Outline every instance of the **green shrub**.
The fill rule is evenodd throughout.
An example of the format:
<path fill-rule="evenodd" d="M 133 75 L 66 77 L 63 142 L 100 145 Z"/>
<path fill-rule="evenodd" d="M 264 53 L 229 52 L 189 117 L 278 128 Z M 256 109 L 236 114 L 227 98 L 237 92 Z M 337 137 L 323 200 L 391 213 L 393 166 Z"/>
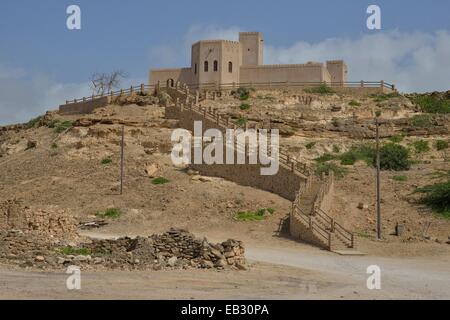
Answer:
<path fill-rule="evenodd" d="M 57 149 L 58 147 L 58 146 L 54 141 L 51 145 L 52 150 L 53 149 Z"/>
<path fill-rule="evenodd" d="M 26 128 L 30 129 L 31 128 L 35 128 L 40 126 L 41 125 L 41 121 L 43 118 L 43 116 L 39 116 L 37 117 L 32 119 L 27 123 L 26 124 Z"/>
<path fill-rule="evenodd" d="M 163 177 L 160 177 L 156 178 L 152 180 L 152 184 L 157 185 L 165 184 L 171 181 L 169 181 L 169 180 Z"/>
<path fill-rule="evenodd" d="M 351 100 L 349 103 L 350 106 L 361 106 L 361 103 L 355 100 Z"/>
<path fill-rule="evenodd" d="M 320 176 L 324 173 L 328 175 L 330 171 L 334 172 L 335 177 L 340 178 L 342 178 L 347 172 L 348 171 L 344 168 L 340 167 L 335 164 L 331 163 L 319 163 L 318 165 L 317 163 L 315 170 L 315 175 Z"/>
<path fill-rule="evenodd" d="M 426 95 L 422 95 L 415 98 L 414 101 L 421 109 L 423 112 L 432 113 L 450 113 L 450 100 L 446 99 L 442 97 Z"/>
<path fill-rule="evenodd" d="M 57 249 L 58 252 L 64 255 L 82 255 L 84 256 L 89 255 L 91 254 L 91 250 L 88 248 L 76 248 L 69 246 L 65 246 L 67 247 L 62 247 Z"/>
<path fill-rule="evenodd" d="M 269 214 L 272 214 L 276 211 L 272 208 L 270 207 L 266 209 Z"/>
<path fill-rule="evenodd" d="M 241 87 L 236 90 L 237 91 L 232 92 L 233 95 L 238 98 L 242 101 L 248 100 L 250 96 L 250 92 L 256 90 L 253 88 L 247 88 Z"/>
<path fill-rule="evenodd" d="M 388 138 L 391 142 L 396 143 L 400 143 L 402 140 L 403 142 L 404 136 L 400 135 L 395 135 L 393 136 L 392 136 Z"/>
<path fill-rule="evenodd" d="M 430 149 L 428 141 L 422 140 L 417 140 L 412 143 L 412 145 L 416 153 L 424 153 L 429 151 Z"/>
<path fill-rule="evenodd" d="M 239 110 L 248 110 L 250 107 L 250 105 L 246 103 L 242 103 L 239 108 L 241 109 Z"/>
<path fill-rule="evenodd" d="M 112 163 L 112 159 L 109 157 L 102 159 L 101 162 L 102 165 L 107 165 Z"/>
<path fill-rule="evenodd" d="M 58 122 L 55 124 L 54 131 L 57 133 L 61 133 L 72 127 L 73 123 L 72 121 L 64 121 L 62 122 Z"/>
<path fill-rule="evenodd" d="M 448 141 L 444 140 L 437 140 L 435 144 L 435 149 L 439 151 L 444 150 L 449 148 L 449 144 Z"/>
<path fill-rule="evenodd" d="M 260 209 L 255 212 L 249 211 L 239 212 L 235 214 L 235 219 L 241 221 L 260 221 L 265 219 L 265 209 Z"/>
<path fill-rule="evenodd" d="M 382 102 L 399 96 L 399 94 L 395 92 L 387 94 L 381 93 L 383 94 L 374 94 L 370 96 L 375 99 L 373 100 L 376 102 Z"/>
<path fill-rule="evenodd" d="M 450 219 L 450 180 L 446 181 L 448 182 L 438 183 L 420 188 L 419 187 L 416 191 L 424 194 L 424 196 L 420 201 L 430 207 L 436 212 L 442 216 L 446 218 Z"/>
<path fill-rule="evenodd" d="M 321 163 L 328 162 L 328 161 L 336 159 L 336 156 L 328 153 L 326 153 L 324 154 L 319 157 L 315 159 L 313 159 L 319 163 Z"/>
<path fill-rule="evenodd" d="M 241 117 L 237 119 L 235 123 L 238 127 L 245 127 L 245 126 L 247 122 L 247 118 L 243 117 Z"/>
<path fill-rule="evenodd" d="M 310 150 L 311 149 L 316 145 L 316 142 L 312 142 L 308 143 L 305 145 L 306 149 Z"/>
<path fill-rule="evenodd" d="M 407 176 L 403 175 L 394 175 L 392 179 L 396 181 L 402 182 L 407 181 Z"/>
<path fill-rule="evenodd" d="M 424 114 L 422 115 L 417 115 L 413 116 L 410 120 L 410 125 L 415 127 L 422 128 L 428 127 L 432 125 L 432 118 L 430 115 Z"/>
<path fill-rule="evenodd" d="M 380 168 L 383 170 L 392 170 L 396 171 L 409 170 L 411 165 L 409 157 L 409 151 L 404 147 L 400 145 L 392 143 L 387 143 L 389 144 L 383 145 L 380 149 Z M 375 167 L 376 161 L 376 155 L 373 158 L 373 164 Z"/>
<path fill-rule="evenodd" d="M 336 153 L 340 153 L 341 150 L 340 149 L 339 145 L 334 144 L 333 147 L 333 152 Z"/>
<path fill-rule="evenodd" d="M 350 151 L 345 153 L 340 156 L 341 164 L 344 165 L 353 165 L 358 159 L 356 153 Z"/>
<path fill-rule="evenodd" d="M 333 89 L 325 84 L 321 84 L 321 85 L 316 87 L 306 88 L 304 91 L 308 93 L 312 93 L 323 94 L 334 94 L 335 92 Z"/>
<path fill-rule="evenodd" d="M 115 219 L 121 216 L 122 213 L 120 209 L 116 208 L 109 208 L 104 212 L 100 212 L 100 211 L 95 214 L 97 217 L 104 218 L 108 218 Z"/>
<path fill-rule="evenodd" d="M 350 150 L 340 155 L 339 159 L 341 160 L 341 164 L 346 165 L 353 165 L 357 160 L 365 161 L 369 165 L 371 165 L 375 156 L 375 149 L 373 145 L 369 144 L 359 144 L 357 145 L 353 145 Z"/>

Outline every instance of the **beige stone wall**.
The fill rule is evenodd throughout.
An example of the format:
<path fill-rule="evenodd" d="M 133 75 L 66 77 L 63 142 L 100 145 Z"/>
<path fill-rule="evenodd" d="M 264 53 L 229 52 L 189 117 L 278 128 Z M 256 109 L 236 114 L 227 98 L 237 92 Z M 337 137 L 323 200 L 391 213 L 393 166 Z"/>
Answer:
<path fill-rule="evenodd" d="M 82 101 L 74 103 L 71 103 L 59 106 L 59 112 L 62 114 L 86 114 L 91 113 L 94 109 L 107 106 L 110 102 L 110 96 L 106 96 L 98 98 L 92 100 Z"/>
<path fill-rule="evenodd" d="M 331 61 L 327 61 L 326 63 L 326 67 L 331 76 L 331 82 L 346 82 L 347 80 L 347 67 L 343 60 L 335 60 Z"/>
<path fill-rule="evenodd" d="M 178 80 L 179 81 L 186 84 L 191 85 L 194 83 L 191 68 L 176 68 L 172 69 L 155 69 L 150 71 L 149 78 L 149 84 L 154 85 L 158 83 L 158 81 L 165 84 L 168 79 L 173 79 L 175 84 Z"/>
<path fill-rule="evenodd" d="M 222 43 L 222 60 L 220 68 L 221 68 L 221 83 L 239 83 L 240 76 L 241 54 L 241 47 L 240 43 L 231 41 L 227 41 Z M 232 71 L 230 74 L 228 67 L 229 62 L 233 63 L 232 64 Z"/>
<path fill-rule="evenodd" d="M 320 82 L 329 80 L 329 76 L 327 76 L 327 71 L 321 63 L 312 63 L 308 64 L 277 65 L 251 66 L 242 66 L 240 72 L 240 83 L 257 83 L 280 82 Z"/>
<path fill-rule="evenodd" d="M 262 34 L 259 32 L 239 32 L 239 41 L 241 45 L 242 55 L 242 65 L 245 66 L 263 65 L 263 50 L 264 46 Z"/>

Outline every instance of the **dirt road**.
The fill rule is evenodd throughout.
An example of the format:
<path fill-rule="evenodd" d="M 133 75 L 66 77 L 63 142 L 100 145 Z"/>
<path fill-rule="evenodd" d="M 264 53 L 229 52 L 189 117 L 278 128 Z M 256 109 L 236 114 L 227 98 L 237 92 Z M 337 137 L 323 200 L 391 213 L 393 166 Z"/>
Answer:
<path fill-rule="evenodd" d="M 364 256 L 341 256 L 306 246 L 300 246 L 296 248 L 262 247 L 250 245 L 247 249 L 247 256 L 251 263 L 251 268 L 247 271 L 215 271 L 211 270 L 130 272 L 116 271 L 100 272 L 82 271 L 82 290 L 74 291 L 67 290 L 65 283 L 68 276 L 63 271 L 54 273 L 17 270 L 13 271 L 4 266 L 0 267 L 0 299 L 179 299 L 408 299 L 450 299 L 450 256 L 445 256 L 430 261 L 425 257 L 402 258 Z M 382 290 L 368 290 L 366 286 L 366 268 L 370 265 L 378 265 L 381 269 Z"/>

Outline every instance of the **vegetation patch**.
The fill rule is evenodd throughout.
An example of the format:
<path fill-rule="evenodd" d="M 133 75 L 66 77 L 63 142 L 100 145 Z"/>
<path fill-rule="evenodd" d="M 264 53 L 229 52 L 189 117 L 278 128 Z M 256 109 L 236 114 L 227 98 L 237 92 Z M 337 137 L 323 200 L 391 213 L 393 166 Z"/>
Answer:
<path fill-rule="evenodd" d="M 432 118 L 430 115 L 424 114 L 422 115 L 417 115 L 413 116 L 410 120 L 410 125 L 414 127 L 423 128 L 428 127 L 432 125 Z"/>
<path fill-rule="evenodd" d="M 376 151 L 374 146 L 370 144 L 359 144 L 357 145 L 353 145 L 350 150 L 344 153 L 340 156 L 341 164 L 346 165 L 353 165 L 357 160 L 365 161 L 369 166 L 373 161 L 373 160 L 376 155 Z"/>
<path fill-rule="evenodd" d="M 305 92 L 310 93 L 322 94 L 323 95 L 334 94 L 335 92 L 333 89 L 325 84 L 322 84 L 322 85 L 315 87 L 308 88 L 304 89 Z"/>
<path fill-rule="evenodd" d="M 241 117 L 237 119 L 235 123 L 238 127 L 244 127 L 247 122 L 247 118 L 243 117 Z"/>
<path fill-rule="evenodd" d="M 394 92 L 393 93 L 385 94 L 384 93 L 380 94 L 375 94 L 371 95 L 375 102 L 381 102 L 386 101 L 392 98 L 398 97 L 399 95 L 398 93 Z"/>
<path fill-rule="evenodd" d="M 108 218 L 115 219 L 120 217 L 122 213 L 120 209 L 116 208 L 110 208 L 103 212 L 98 211 L 95 215 L 100 218 Z"/>
<path fill-rule="evenodd" d="M 309 143 L 308 143 L 305 145 L 306 149 L 311 150 L 316 144 L 316 142 L 311 142 Z"/>
<path fill-rule="evenodd" d="M 314 171 L 317 176 L 321 176 L 324 172 L 327 176 L 331 170 L 334 174 L 336 178 L 342 178 L 347 173 L 347 169 L 341 167 L 333 163 L 320 163 L 316 165 L 315 171 Z"/>
<path fill-rule="evenodd" d="M 315 159 L 313 159 L 319 163 L 324 163 L 335 159 L 338 157 L 335 155 L 333 155 L 329 153 L 326 153 Z"/>
<path fill-rule="evenodd" d="M 69 246 L 65 246 L 67 247 L 62 247 L 57 249 L 57 250 L 60 254 L 67 255 L 81 255 L 86 256 L 91 254 L 92 253 L 90 249 L 88 248 L 77 248 Z"/>
<path fill-rule="evenodd" d="M 26 126 L 28 129 L 35 128 L 39 127 L 41 125 L 41 121 L 43 118 L 43 116 L 39 116 L 37 117 L 36 117 L 27 122 Z"/>
<path fill-rule="evenodd" d="M 422 140 L 418 140 L 413 142 L 412 141 L 412 145 L 416 153 L 424 153 L 429 151 L 430 149 L 428 141 Z"/>
<path fill-rule="evenodd" d="M 107 165 L 112 163 L 112 159 L 109 157 L 107 157 L 103 159 L 102 158 L 101 163 L 103 165 Z"/>
<path fill-rule="evenodd" d="M 336 153 L 340 153 L 341 150 L 339 145 L 335 144 L 333 146 L 333 152 Z"/>
<path fill-rule="evenodd" d="M 416 192 L 423 193 L 424 195 L 420 202 L 426 205 L 433 209 L 438 215 L 445 218 L 450 219 L 450 179 L 446 182 L 433 184 L 434 185 L 430 185 L 416 189 Z"/>
<path fill-rule="evenodd" d="M 171 181 L 169 181 L 169 180 L 163 177 L 158 177 L 152 180 L 152 184 L 157 185 L 165 184 Z"/>
<path fill-rule="evenodd" d="M 409 153 L 408 149 L 398 144 L 388 143 L 380 148 L 380 166 L 382 170 L 392 170 L 396 171 L 409 170 L 411 165 L 411 162 L 409 158 Z M 373 159 L 373 164 L 375 167 L 376 158 L 375 156 Z"/>
<path fill-rule="evenodd" d="M 403 135 L 395 135 L 390 137 L 389 136 L 388 140 L 394 143 L 401 143 L 399 142 L 403 141 L 404 137 Z"/>
<path fill-rule="evenodd" d="M 236 213 L 234 217 L 236 220 L 243 221 L 260 221 L 265 219 L 266 215 L 266 209 L 263 208 L 253 212 L 254 211 L 245 211 Z M 270 214 L 271 213 L 267 210 L 269 213 Z"/>
<path fill-rule="evenodd" d="M 449 148 L 449 144 L 448 141 L 444 140 L 437 140 L 435 144 L 435 149 L 439 151 L 444 150 Z"/>
<path fill-rule="evenodd" d="M 244 110 L 242 111 L 250 109 L 250 105 L 246 103 L 242 103 L 239 108 L 241 109 L 239 110 Z"/>
<path fill-rule="evenodd" d="M 361 106 L 361 103 L 355 100 L 351 100 L 349 103 L 350 106 Z"/>
<path fill-rule="evenodd" d="M 64 122 L 59 122 L 55 123 L 54 130 L 57 133 L 61 133 L 65 131 L 73 126 L 73 122 L 71 121 L 62 121 Z"/>
<path fill-rule="evenodd" d="M 54 141 L 51 145 L 51 149 L 57 149 L 58 147 L 57 143 L 55 142 Z"/>
<path fill-rule="evenodd" d="M 255 91 L 255 89 L 253 88 L 249 88 L 241 87 L 236 90 L 237 91 L 232 91 L 232 95 L 233 95 L 237 98 L 242 101 L 248 100 L 251 92 Z"/>
<path fill-rule="evenodd" d="M 415 104 L 419 106 L 421 108 L 422 112 L 431 113 L 442 113 L 440 114 L 450 113 L 450 100 L 444 98 L 444 97 L 429 95 L 423 95 L 416 97 L 414 100 Z"/>
<path fill-rule="evenodd" d="M 403 175 L 396 175 L 391 178 L 395 181 L 403 182 L 407 181 L 407 176 Z"/>

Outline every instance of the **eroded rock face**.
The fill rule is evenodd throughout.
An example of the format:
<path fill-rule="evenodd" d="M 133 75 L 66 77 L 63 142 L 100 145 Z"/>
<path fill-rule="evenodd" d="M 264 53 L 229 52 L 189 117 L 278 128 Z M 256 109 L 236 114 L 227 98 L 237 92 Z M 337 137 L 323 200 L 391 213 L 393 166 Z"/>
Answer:
<path fill-rule="evenodd" d="M 29 233 L 46 237 L 70 239 L 74 239 L 78 237 L 77 232 L 77 224 L 74 218 L 69 214 L 56 206 L 47 206 L 38 208 L 25 206 L 20 200 L 12 199 L 0 203 L 0 230 L 18 230 L 24 233 Z"/>

